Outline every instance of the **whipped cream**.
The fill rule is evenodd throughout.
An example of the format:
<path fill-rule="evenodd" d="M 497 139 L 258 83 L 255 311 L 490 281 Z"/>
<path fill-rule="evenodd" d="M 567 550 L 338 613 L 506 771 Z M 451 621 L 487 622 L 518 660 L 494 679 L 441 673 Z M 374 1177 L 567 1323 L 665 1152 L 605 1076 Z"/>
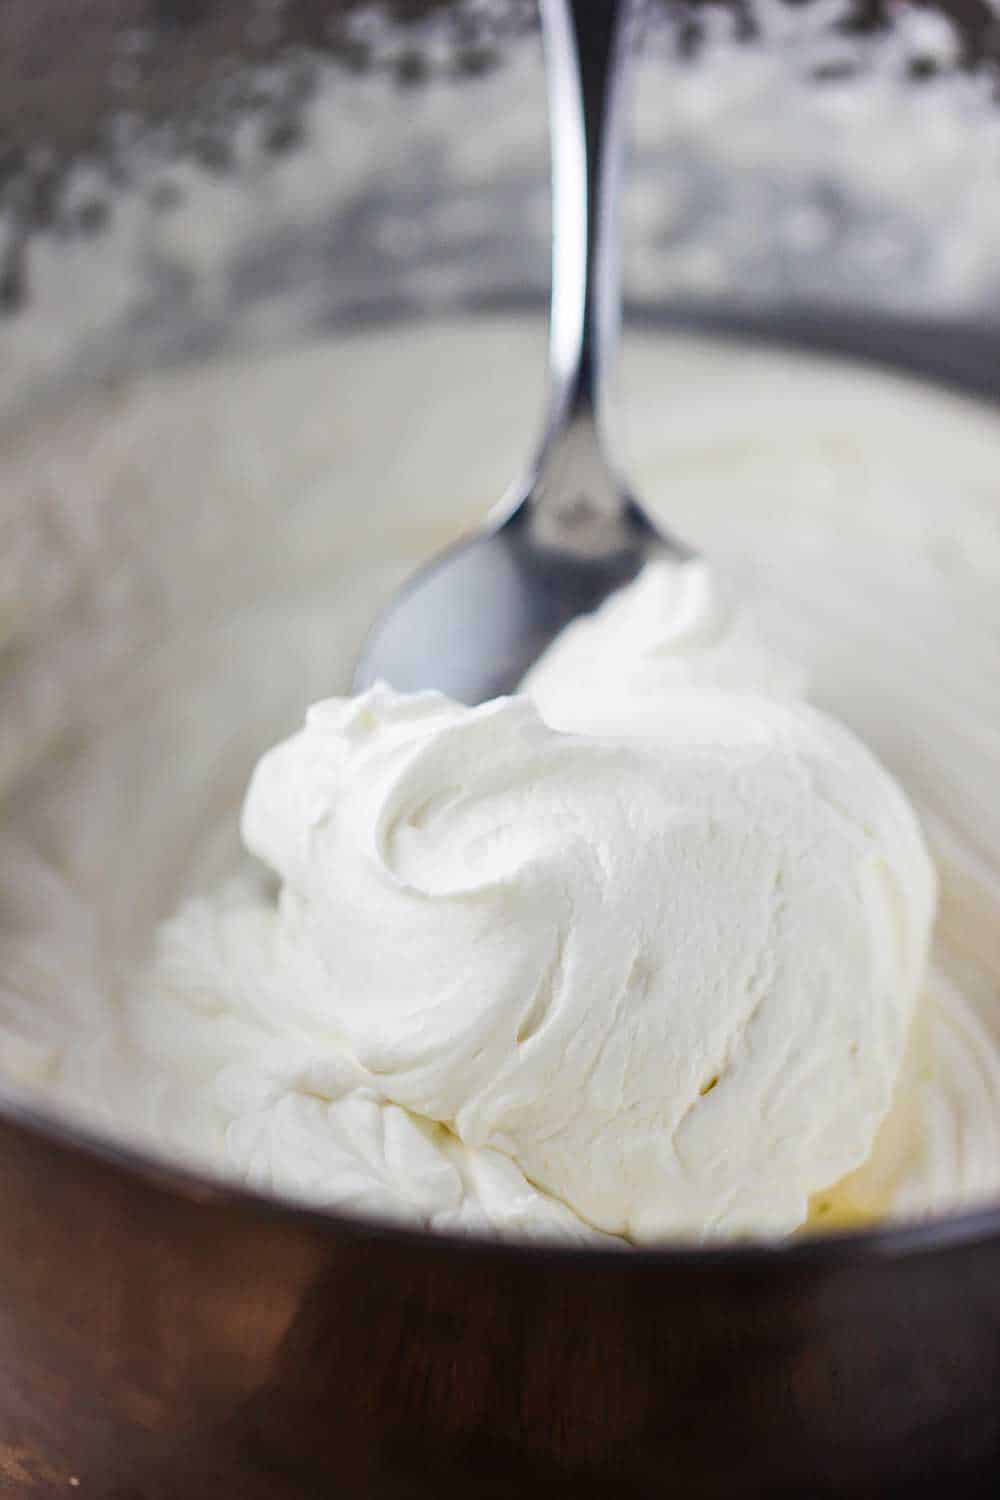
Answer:
<path fill-rule="evenodd" d="M 314 706 L 302 732 L 264 756 L 253 777 L 242 818 L 245 843 L 281 877 L 281 951 L 304 949 L 311 973 L 271 971 L 275 1029 L 292 1009 L 311 1056 L 308 1088 L 322 1097 L 323 1058 L 333 1046 L 334 1094 L 344 1094 L 344 1068 L 360 1063 L 359 1086 L 425 1120 L 445 1125 L 465 1145 L 507 1155 L 530 1181 L 602 1231 L 644 1241 L 678 1234 L 788 1232 L 805 1220 L 809 1197 L 863 1162 L 889 1105 L 925 965 L 934 894 L 932 870 L 913 815 L 898 788 L 851 734 L 802 704 L 770 698 L 754 676 L 788 678 L 745 638 L 728 651 L 704 565 L 658 565 L 574 632 L 535 673 L 575 730 L 543 718 L 527 696 L 465 708 L 433 692 L 402 697 L 384 688 Z M 606 701 L 602 674 L 617 669 L 624 682 Z M 656 687 L 647 696 L 635 689 L 646 668 Z M 593 678 L 578 672 L 578 658 L 597 663 Z"/>
<path fill-rule="evenodd" d="M 256 757 L 345 677 L 368 618 L 413 563 L 477 517 L 480 496 L 499 493 L 517 435 L 478 410 L 467 385 L 451 384 L 412 409 L 422 370 L 459 368 L 471 343 L 489 361 L 505 422 L 531 422 L 533 331 L 481 323 L 351 341 L 351 414 L 330 427 L 337 347 L 139 384 L 107 405 L 40 426 L 3 464 L 5 506 L 23 501 L 29 539 L 6 590 L 17 692 L 6 715 L 0 1071 L 111 1134 L 286 1195 L 419 1224 L 591 1240 L 606 1228 L 654 1238 L 665 1232 L 620 1198 L 621 1183 L 549 1185 L 577 1169 L 555 1087 L 544 1119 L 513 1107 L 501 1057 L 531 998 L 508 985 L 478 1006 L 473 963 L 460 1022 L 486 1037 L 495 1074 L 449 1080 L 444 1051 L 420 1053 L 402 1026 L 395 1055 L 370 1004 L 349 1029 L 320 938 L 324 883 L 294 864 L 296 806 L 264 819 L 288 894 L 236 848 L 237 808 Z M 1000 431 L 983 407 L 850 367 L 687 340 L 637 340 L 627 411 L 644 494 L 669 498 L 669 521 L 737 579 L 765 633 L 808 667 L 813 701 L 860 733 L 917 804 L 943 880 L 930 979 L 909 1027 L 930 897 L 920 839 L 892 781 L 851 736 L 801 701 L 801 676 L 761 643 L 749 613 L 729 610 L 704 569 L 644 577 L 605 614 L 568 631 L 526 684 L 539 711 L 515 703 L 532 732 L 515 737 L 531 769 L 532 735 L 641 763 L 656 784 L 697 822 L 696 737 L 741 756 L 749 738 L 799 812 L 791 761 L 815 766 L 834 801 L 816 829 L 838 856 L 821 870 L 858 941 L 836 956 L 836 976 L 858 975 L 878 1000 L 860 1020 L 856 1084 L 864 1101 L 831 1161 L 753 1212 L 733 1197 L 715 1217 L 723 1232 L 771 1232 L 798 1222 L 811 1192 L 811 1224 L 932 1213 L 996 1194 L 1000 1148 L 996 766 L 996 611 L 1000 526 L 993 487 Z M 719 1048 L 685 1053 L 697 1151 L 722 1141 L 727 1092 L 768 1092 L 734 1019 L 729 1073 L 720 1005 Z M 474 845 L 483 800 L 436 808 L 424 828 L 403 830 L 393 857 L 447 882 L 460 875 L 435 853 L 434 832 L 466 816 L 476 858 L 548 859 L 553 886 L 562 881 L 544 820 L 493 848 Z M 623 880 L 631 875 L 607 787 L 594 806 L 593 846 L 615 850 Z M 760 808 L 760 785 L 752 775 L 725 781 L 719 813 Z M 405 759 L 428 729 L 405 719 L 371 733 Z M 706 1226 L 726 1197 L 723 1161 L 717 1178 L 687 1185 Z M 597 958 L 619 974 L 632 947 L 624 916 Z M 642 887 L 621 912 L 652 929 L 663 893 Z M 821 1074 L 808 1092 L 808 1119 L 837 1118 Z M 594 971 L 580 967 L 564 997 L 584 1006 Z M 428 766 L 447 771 L 449 730 L 428 747 Z M 385 411 L 395 412 L 397 462 L 385 467 Z M 554 1172 L 548 1177 L 539 1139 L 555 1121 Z M 792 905 L 797 923 L 818 910 L 804 885 Z M 548 1048 L 555 1006 L 524 1047 Z M 867 849 L 886 861 L 861 898 Z M 594 767 L 574 750 L 570 775 L 597 783 Z M 665 698 L 702 707 L 664 723 Z M 794 1011 L 781 1042 L 813 1035 Z M 695 1032 L 695 1006 L 684 996 L 673 1012 Z M 567 897 L 582 906 L 593 892 L 566 879 Z M 146 962 L 154 923 L 175 909 Z M 594 1046 L 586 1014 L 572 1033 Z M 725 1149 L 752 1151 L 740 1130 Z M 49 645 L 75 640 L 72 661 Z M 667 421 L 658 392 L 674 390 Z"/>

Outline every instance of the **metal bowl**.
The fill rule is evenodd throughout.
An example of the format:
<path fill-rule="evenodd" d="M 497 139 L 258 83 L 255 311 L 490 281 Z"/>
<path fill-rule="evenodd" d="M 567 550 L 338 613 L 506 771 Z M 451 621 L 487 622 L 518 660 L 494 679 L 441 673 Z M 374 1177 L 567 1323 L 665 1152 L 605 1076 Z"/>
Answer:
<path fill-rule="evenodd" d="M 1000 1469 L 1000 1207 L 924 1225 L 756 1248 L 608 1253 L 497 1246 L 381 1228 L 257 1197 L 112 1147 L 4 1096 L 0 1119 L 0 1492 L 18 1497 L 83 1495 L 99 1500 L 325 1500 L 329 1497 L 546 1497 L 920 1496 L 950 1484 L 966 1496 L 996 1494 Z M 17 151 L 7 184 L 2 296 L 13 317 L 32 317 L 32 247 L 38 236 L 67 243 L 68 287 L 88 300 L 78 247 L 105 232 L 122 194 L 146 193 L 150 225 L 165 211 L 176 156 L 224 178 L 234 97 L 263 119 L 261 151 L 279 156 L 295 147 L 299 105 L 321 64 L 300 46 L 329 40 L 344 67 L 393 71 L 399 135 L 407 130 L 407 89 L 430 80 L 442 33 L 425 55 L 405 13 L 403 42 L 384 43 L 341 23 L 348 6 L 289 5 L 293 54 L 267 97 L 213 74 L 204 111 L 176 118 L 237 34 L 231 5 L 93 6 L 114 42 L 73 55 L 72 19 L 52 90 L 30 91 L 29 54 L 38 7 L 14 4 L 10 47 L 24 107 L 0 119 Z M 30 385 L 124 379 L 137 368 L 199 359 L 241 333 L 243 350 L 297 330 L 256 317 L 290 264 L 309 287 L 323 287 L 302 319 L 326 327 L 409 315 L 427 305 L 501 307 L 540 292 L 544 226 L 504 239 L 493 231 L 542 188 L 544 155 L 527 180 L 484 183 L 462 245 L 442 250 L 431 231 L 400 260 L 384 238 L 349 238 L 398 207 L 455 195 L 440 162 L 428 156 L 416 199 L 406 153 L 344 210 L 306 225 L 273 223 L 229 258 L 223 298 L 199 299 L 152 231 L 141 242 L 146 300 L 108 307 L 107 328 L 70 328 L 58 361 L 31 364 Z M 699 296 L 676 255 L 714 223 L 712 161 L 671 240 L 652 233 L 640 271 L 641 315 L 869 356 L 992 395 L 1000 337 L 986 279 L 946 306 L 922 283 L 920 255 L 903 255 L 896 276 L 832 282 L 829 262 L 758 241 L 722 290 Z M 451 74 L 473 79 L 503 63 L 499 41 L 528 24 L 517 5 L 486 35 L 483 6 L 450 6 Z M 137 140 L 134 123 L 95 134 L 110 60 L 131 62 L 114 87 L 176 116 L 169 132 Z M 978 7 L 964 5 L 962 68 L 987 35 Z M 854 223 L 849 183 L 827 180 L 833 220 Z M 89 150 L 86 196 L 63 151 Z M 45 149 L 19 138 L 34 101 Z M 265 27 L 256 42 L 274 84 L 273 36 Z M 758 177 L 750 218 L 780 190 Z M 0 398 L 22 399 L 29 385 L 11 381 Z M 789 202 L 812 189 L 790 177 Z M 454 276 L 442 291 L 442 255 Z"/>

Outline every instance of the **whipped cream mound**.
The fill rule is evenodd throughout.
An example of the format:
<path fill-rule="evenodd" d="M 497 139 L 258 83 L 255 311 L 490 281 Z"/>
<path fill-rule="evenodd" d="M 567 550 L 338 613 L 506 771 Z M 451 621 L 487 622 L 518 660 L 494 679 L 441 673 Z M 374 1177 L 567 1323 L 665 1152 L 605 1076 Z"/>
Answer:
<path fill-rule="evenodd" d="M 806 1219 L 810 1197 L 863 1164 L 891 1104 L 926 963 L 936 884 L 915 817 L 897 785 L 851 733 L 800 700 L 798 673 L 763 647 L 750 622 L 726 611 L 703 564 L 654 565 L 595 615 L 568 629 L 529 677 L 525 693 L 469 709 L 434 693 L 401 696 L 386 687 L 313 706 L 302 730 L 261 759 L 244 802 L 243 841 L 281 880 L 280 894 L 235 888 L 188 905 L 168 927 L 130 1007 L 133 1043 L 161 1063 L 161 1091 L 148 1097 L 158 1122 L 168 1114 L 202 1142 L 211 1126 L 224 1134 L 227 1165 L 250 1182 L 331 1205 L 441 1227 L 580 1238 L 608 1235 L 641 1242 L 669 1237 L 790 1233 Z"/>
<path fill-rule="evenodd" d="M 579 618 L 563 630 L 521 683 L 549 724 L 560 728 L 590 730 L 592 726 L 634 728 L 638 713 L 662 714 L 666 697 L 687 689 L 750 692 L 781 700 L 802 698 L 806 691 L 806 672 L 776 652 L 762 639 L 754 617 L 725 597 L 710 569 L 700 560 L 681 565 L 664 561 L 649 563 L 631 585 L 613 596 L 603 608 Z"/>

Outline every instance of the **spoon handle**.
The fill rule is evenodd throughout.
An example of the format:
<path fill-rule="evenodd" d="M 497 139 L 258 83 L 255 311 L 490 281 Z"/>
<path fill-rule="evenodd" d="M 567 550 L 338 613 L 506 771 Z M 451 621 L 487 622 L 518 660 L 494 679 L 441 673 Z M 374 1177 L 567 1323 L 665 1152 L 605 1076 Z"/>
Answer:
<path fill-rule="evenodd" d="M 550 338 L 550 392 L 547 424 L 536 466 L 536 502 L 566 503 L 565 482 L 569 471 L 603 469 L 603 476 L 591 472 L 589 500 L 604 512 L 621 507 L 620 493 L 603 459 L 605 385 L 620 322 L 619 222 L 618 205 L 633 35 L 644 0 L 542 0 L 551 141 L 553 247 Z"/>

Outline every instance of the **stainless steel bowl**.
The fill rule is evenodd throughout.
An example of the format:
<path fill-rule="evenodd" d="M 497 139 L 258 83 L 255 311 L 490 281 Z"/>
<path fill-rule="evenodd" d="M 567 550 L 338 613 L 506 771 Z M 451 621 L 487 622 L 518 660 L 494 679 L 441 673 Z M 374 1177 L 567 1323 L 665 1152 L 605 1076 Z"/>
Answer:
<path fill-rule="evenodd" d="M 1000 1474 L 1000 1207 L 924 1225 L 757 1249 L 607 1253 L 490 1246 L 375 1227 L 255 1196 L 150 1162 L 58 1122 L 4 1092 L 0 1123 L 0 1491 L 19 1497 L 85 1495 L 101 1500 L 463 1496 L 847 1496 L 996 1493 Z M 156 366 L 184 368 L 225 347 L 253 354 L 309 330 L 416 317 L 429 308 L 541 307 L 544 288 L 544 144 L 542 102 L 516 73 L 526 135 L 538 127 L 538 151 L 479 183 L 429 148 L 412 101 L 434 94 L 447 138 L 483 112 L 479 90 L 504 78 L 516 39 L 532 25 L 529 7 L 506 5 L 399 6 L 396 22 L 374 28 L 350 6 L 100 3 L 86 9 L 24 2 L 7 6 L 0 127 L 7 132 L 7 174 L 1 213 L 7 375 L 0 375 L 0 417 Z M 919 192 L 876 202 L 852 185 L 850 161 L 832 150 L 819 188 L 799 160 L 769 177 L 762 167 L 732 182 L 693 132 L 669 156 L 639 143 L 640 208 L 678 160 L 692 169 L 673 193 L 674 218 L 634 216 L 632 315 L 856 354 L 994 397 L 1000 328 L 984 246 L 959 291 L 933 283 L 920 252 L 936 207 L 914 217 Z M 321 184 L 312 216 L 276 213 L 272 196 L 207 272 L 163 226 L 194 182 L 233 181 L 249 194 L 264 162 L 293 160 L 308 132 L 306 103 L 331 70 L 380 118 L 379 151 L 362 182 Z M 882 11 L 861 6 L 853 30 L 818 22 L 815 50 L 786 39 L 819 90 L 836 81 L 824 57 L 864 70 Z M 134 282 L 126 298 L 97 279 L 105 236 L 135 219 Z M 699 52 L 699 11 L 662 23 L 645 87 L 656 90 L 664 57 Z M 822 203 L 837 234 L 827 249 L 776 232 L 784 212 Z M 953 69 L 963 68 L 992 41 L 981 8 L 963 5 Z M 691 249 L 723 238 L 730 249 L 725 275 L 708 287 Z M 890 274 L 852 252 L 888 228 L 900 252 Z M 28 336 L 59 293 L 66 319 L 58 346 Z M 913 88 L 940 64 L 912 44 Z M 290 316 L 278 294 L 294 278 L 303 295 Z M 388 232 L 403 217 L 417 226 L 408 241 Z M 939 233 L 957 233 L 954 200 Z"/>

